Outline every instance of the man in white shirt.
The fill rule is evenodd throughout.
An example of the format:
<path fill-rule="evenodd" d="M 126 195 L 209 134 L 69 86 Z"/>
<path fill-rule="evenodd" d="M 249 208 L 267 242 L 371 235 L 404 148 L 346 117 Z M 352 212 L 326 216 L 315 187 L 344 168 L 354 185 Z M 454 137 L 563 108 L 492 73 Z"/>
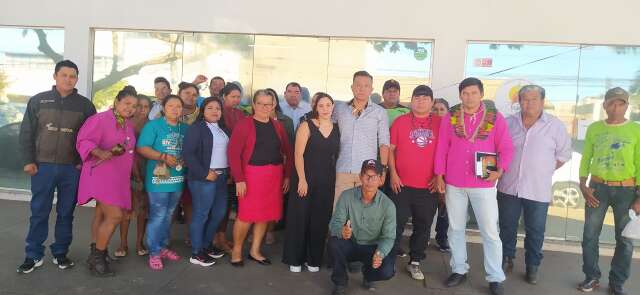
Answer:
<path fill-rule="evenodd" d="M 311 111 L 311 107 L 309 103 L 301 99 L 301 87 L 299 83 L 295 82 L 291 82 L 286 85 L 284 96 L 286 102 L 281 104 L 282 112 L 293 120 L 294 130 L 296 130 L 300 122 L 300 118 L 307 113 Z"/>
<path fill-rule="evenodd" d="M 156 100 L 153 104 L 149 113 L 149 121 L 160 117 L 162 109 L 162 102 L 166 96 L 170 95 L 172 90 L 171 89 L 169 81 L 163 77 L 158 77 L 154 79 L 154 89 Z"/>

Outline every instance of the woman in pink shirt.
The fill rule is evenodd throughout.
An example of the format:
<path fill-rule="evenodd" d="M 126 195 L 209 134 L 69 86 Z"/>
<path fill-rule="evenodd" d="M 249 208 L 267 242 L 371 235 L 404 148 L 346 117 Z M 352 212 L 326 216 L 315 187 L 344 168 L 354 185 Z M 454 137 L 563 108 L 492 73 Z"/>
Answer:
<path fill-rule="evenodd" d="M 83 162 L 78 191 L 78 204 L 83 205 L 92 200 L 96 200 L 96 214 L 103 214 L 101 221 L 95 229 L 96 244 L 91 253 L 88 260 L 89 268 L 94 275 L 101 276 L 110 276 L 114 275 L 106 260 L 107 254 L 106 249 L 116 227 L 121 221 L 126 211 L 131 210 L 131 199 L 130 180 L 134 157 L 134 151 L 136 140 L 133 126 L 128 119 L 132 117 L 136 110 L 138 100 L 134 92 L 124 89 L 117 94 L 113 108 L 94 115 L 87 120 L 79 131 L 76 144 L 76 148 Z"/>

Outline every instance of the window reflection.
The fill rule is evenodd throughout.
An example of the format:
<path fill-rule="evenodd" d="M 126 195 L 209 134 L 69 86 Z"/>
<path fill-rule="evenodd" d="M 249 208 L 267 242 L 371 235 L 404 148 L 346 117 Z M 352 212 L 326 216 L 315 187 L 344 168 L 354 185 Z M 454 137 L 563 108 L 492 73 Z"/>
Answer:
<path fill-rule="evenodd" d="M 94 55 L 93 92 L 92 99 L 98 111 L 106 110 L 112 103 L 116 93 L 127 85 L 133 85 L 138 92 L 154 96 L 153 81 L 155 77 L 162 76 L 168 79 L 172 85 L 172 89 L 177 90 L 177 84 L 182 80 L 183 48 L 183 34 L 179 33 L 120 31 L 108 31 L 96 30 L 94 37 Z"/>
<path fill-rule="evenodd" d="M 339 100 L 350 100 L 353 96 L 350 88 L 353 73 L 357 70 L 367 70 L 374 78 L 374 94 L 381 94 L 383 83 L 389 79 L 395 79 L 400 83 L 401 89 L 400 99 L 404 102 L 410 101 L 411 92 L 415 86 L 422 84 L 430 84 L 432 49 L 432 43 L 403 40 L 375 40 L 330 38 L 327 90 L 335 98 Z"/>
<path fill-rule="evenodd" d="M 29 179 L 22 171 L 22 163 L 18 143 L 19 129 L 26 107 L 29 98 L 38 93 L 50 89 L 54 83 L 52 76 L 54 70 L 55 62 L 62 60 L 64 48 L 64 30 L 60 29 L 27 28 L 11 27 L 0 27 L 0 58 L 0 144 L 0 155 L 17 155 L 5 158 L 0 162 L 0 187 L 7 187 L 21 189 L 29 189 Z"/>

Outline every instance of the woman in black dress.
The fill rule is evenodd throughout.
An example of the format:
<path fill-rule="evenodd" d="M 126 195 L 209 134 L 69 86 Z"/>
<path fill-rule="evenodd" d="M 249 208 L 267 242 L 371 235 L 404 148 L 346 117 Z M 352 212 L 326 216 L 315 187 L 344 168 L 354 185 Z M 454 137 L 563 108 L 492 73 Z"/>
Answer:
<path fill-rule="evenodd" d="M 332 122 L 331 118 L 334 106 L 333 98 L 325 93 L 319 92 L 314 95 L 314 101 L 311 118 L 300 124 L 297 131 L 295 145 L 295 166 L 299 180 L 296 193 L 290 194 L 287 212 L 283 262 L 290 265 L 290 272 L 300 272 L 304 262 L 310 272 L 317 272 L 322 261 L 328 227 L 332 212 L 335 186 L 336 168 L 336 162 L 339 150 L 340 138 L 338 125 Z"/>

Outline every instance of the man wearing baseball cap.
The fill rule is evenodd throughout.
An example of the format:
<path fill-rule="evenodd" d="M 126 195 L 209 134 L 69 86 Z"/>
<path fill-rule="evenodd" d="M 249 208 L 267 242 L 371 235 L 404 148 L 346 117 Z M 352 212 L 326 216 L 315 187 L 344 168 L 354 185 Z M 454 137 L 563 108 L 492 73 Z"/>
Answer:
<path fill-rule="evenodd" d="M 363 263 L 362 271 L 363 275 L 363 289 L 374 290 L 373 281 L 389 280 L 395 273 L 395 255 L 391 254 L 396 234 L 396 210 L 392 201 L 377 188 L 382 184 L 384 166 L 378 161 L 371 159 L 363 161 L 359 175 L 362 186 L 344 190 L 341 194 L 330 222 L 330 231 L 329 248 L 333 255 L 333 272 L 331 278 L 335 286 L 332 294 L 345 294 L 348 280 L 347 267 L 348 262 L 359 261 Z"/>
<path fill-rule="evenodd" d="M 387 112 L 388 117 L 389 121 L 389 126 L 391 126 L 395 119 L 402 115 L 410 112 L 410 109 L 405 106 L 400 104 L 400 86 L 399 82 L 393 79 L 385 81 L 383 85 L 382 94 L 383 101 L 379 105 L 383 107 Z"/>
<path fill-rule="evenodd" d="M 585 219 L 582 244 L 584 281 L 578 285 L 578 289 L 585 292 L 589 292 L 599 287 L 601 274 L 598 264 L 599 256 L 599 238 L 608 207 L 612 206 L 615 223 L 616 245 L 608 280 L 610 294 L 625 294 L 622 287 L 630 274 L 630 268 L 633 251 L 633 244 L 631 240 L 621 236 L 621 232 L 630 219 L 628 212 L 631 207 L 636 213 L 640 213 L 640 199 L 637 194 L 638 184 L 640 184 L 640 125 L 625 118 L 625 114 L 629 106 L 629 93 L 620 87 L 614 87 L 606 92 L 603 106 L 607 115 L 607 119 L 591 124 L 587 129 L 579 172 L 580 180 L 580 188 L 585 199 Z M 590 182 L 587 186 L 587 179 L 590 175 Z"/>

